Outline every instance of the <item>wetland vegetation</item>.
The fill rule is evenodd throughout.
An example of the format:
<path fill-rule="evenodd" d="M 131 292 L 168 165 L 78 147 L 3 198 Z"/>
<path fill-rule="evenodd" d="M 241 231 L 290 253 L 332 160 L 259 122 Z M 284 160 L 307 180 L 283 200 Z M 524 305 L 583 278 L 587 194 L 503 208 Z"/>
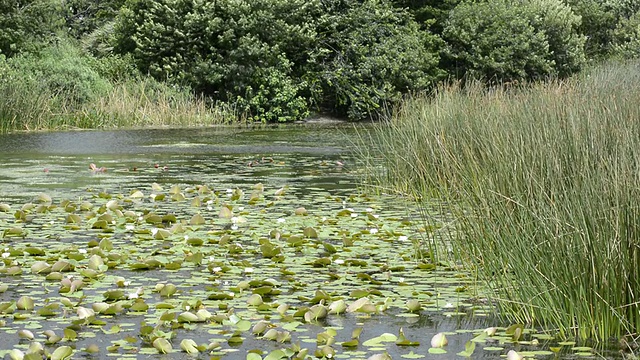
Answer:
<path fill-rule="evenodd" d="M 527 86 L 485 88 L 477 83 L 442 88 L 430 99 L 418 98 L 408 101 L 388 124 L 378 125 L 372 136 L 362 139 L 365 144 L 377 144 L 373 151 L 367 154 L 370 184 L 412 195 L 431 208 L 432 199 L 442 199 L 440 213 L 451 213 L 450 236 L 456 259 L 466 264 L 490 290 L 489 298 L 499 307 L 501 315 L 510 320 L 555 329 L 563 336 L 606 341 L 617 338 L 631 350 L 637 348 L 640 315 L 637 268 L 640 252 L 637 199 L 640 182 L 638 165 L 640 132 L 637 102 L 640 98 L 638 62 L 605 64 L 571 79 Z M 370 151 L 369 147 L 362 145 L 363 151 Z"/>
<path fill-rule="evenodd" d="M 434 258 L 430 243 L 444 222 L 424 224 L 412 202 L 396 196 L 367 194 L 356 186 L 362 169 L 344 146 L 346 138 L 356 136 L 353 129 L 314 126 L 264 130 L 214 129 L 154 130 L 15 134 L 2 136 L 2 204 L 1 208 L 2 250 L 0 308 L 1 353 L 12 358 L 87 356 L 95 358 L 161 356 L 163 352 L 175 357 L 265 359 L 298 358 L 392 359 L 457 356 L 492 359 L 509 353 L 540 358 L 594 356 L 598 351 L 539 329 L 498 320 L 472 273 L 451 262 Z"/>
<path fill-rule="evenodd" d="M 277 358 L 417 358 L 444 354 L 475 358 L 568 357 L 635 357 L 640 325 L 636 196 L 638 187 L 638 61 L 640 50 L 640 2 L 620 0 L 274 0 L 252 1 L 138 0 L 7 0 L 0 3 L 0 133 L 10 133 L 0 139 L 0 230 L 3 242 L 0 291 L 1 350 L 11 358 L 123 357 L 154 356 Z M 245 125 L 303 122 L 311 113 L 351 120 L 374 119 L 378 124 L 353 128 L 250 128 Z M 141 128 L 145 131 L 25 133 L 19 131 Z"/>

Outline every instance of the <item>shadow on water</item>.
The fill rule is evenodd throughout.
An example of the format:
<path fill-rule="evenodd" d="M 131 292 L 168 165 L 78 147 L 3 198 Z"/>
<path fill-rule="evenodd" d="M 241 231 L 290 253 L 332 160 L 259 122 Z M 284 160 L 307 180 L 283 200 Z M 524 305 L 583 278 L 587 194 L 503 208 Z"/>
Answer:
<path fill-rule="evenodd" d="M 265 129 L 217 128 L 108 131 L 81 131 L 0 135 L 0 203 L 23 203 L 44 192 L 56 199 L 81 199 L 87 197 L 87 191 L 94 193 L 102 191 L 127 195 L 140 188 L 148 188 L 151 184 L 191 186 L 203 185 L 224 191 L 261 183 L 271 189 L 286 186 L 288 191 L 308 207 L 332 198 L 331 211 L 343 210 L 345 201 L 336 202 L 357 195 L 357 165 L 348 148 L 349 138 L 356 133 L 352 125 L 315 125 Z M 460 312 L 448 308 L 453 298 L 440 303 L 424 302 L 428 305 L 416 316 L 407 316 L 395 308 L 382 314 L 333 316 L 315 323 L 301 324 L 294 332 L 295 340 L 315 350 L 316 337 L 328 328 L 341 329 L 336 336 L 334 346 L 349 340 L 353 328 L 364 327 L 362 341 L 387 333 L 397 334 L 401 327 L 408 339 L 418 342 L 415 346 L 359 347 L 338 351 L 339 358 L 365 359 L 370 355 L 386 351 L 394 358 L 461 358 L 454 353 L 464 350 L 466 343 L 485 328 L 502 324 L 484 310 L 475 316 L 469 315 L 476 305 L 468 303 L 459 305 Z M 201 268 L 174 271 L 152 270 L 140 273 L 115 270 L 110 276 L 126 275 L 136 286 L 169 281 L 190 285 L 189 292 L 195 294 L 205 293 L 211 285 L 223 289 L 227 284 L 218 280 L 211 269 Z M 511 349 L 532 351 L 548 348 L 548 344 L 496 344 L 479 345 L 472 359 L 501 359 Z M 245 359 L 247 350 L 256 349 L 267 351 L 284 348 L 284 344 L 262 340 L 254 336 L 245 336 L 244 344 L 227 348 L 217 355 L 232 359 Z M 419 298 L 438 297 L 438 274 L 421 279 L 423 273 L 407 274 L 411 280 L 421 284 L 408 293 Z M 37 282 L 22 284 L 20 278 L 2 278 L 16 290 L 0 294 L 0 302 L 14 301 L 20 296 L 41 291 Z M 211 325 L 192 325 L 188 330 L 177 334 L 174 344 L 187 337 L 201 344 L 213 341 Z M 6 325 L 0 329 L 10 336 L 0 336 L 0 349 L 10 349 L 19 345 L 15 332 L 24 325 L 14 319 L 5 317 Z M 81 338 L 73 344 L 78 350 L 93 342 L 107 348 L 123 335 L 104 333 L 94 337 Z M 430 338 L 439 331 L 449 334 L 449 353 L 442 355 L 430 355 Z M 410 245 L 398 244 L 395 253 L 361 255 L 382 268 L 404 251 L 411 253 Z M 62 242 L 82 248 L 96 235 L 80 231 L 66 236 L 55 235 Z M 124 328 L 140 329 L 140 320 L 137 316 L 125 315 L 113 319 L 105 318 L 106 326 L 119 325 Z M 410 205 L 396 204 L 397 200 L 387 199 L 380 202 L 380 209 L 389 208 L 393 217 L 402 217 Z M 565 349 L 558 354 L 540 353 L 535 358 L 577 358 L 570 350 Z M 406 294 L 400 285 L 376 287 L 385 295 Z M 193 358 L 181 352 L 163 356 L 144 353 L 137 356 L 161 358 Z M 270 265 L 266 271 L 279 281 L 286 282 L 280 270 Z M 133 338 L 133 347 L 120 354 L 135 358 L 139 339 Z M 104 289 L 96 285 L 96 289 L 84 291 L 87 297 L 99 297 Z M 274 207 L 265 213 L 272 212 L 272 220 L 285 215 L 286 211 Z M 339 285 L 334 290 L 338 297 L 348 298 L 350 294 Z M 332 281 L 338 283 L 337 275 L 322 283 L 318 288 L 332 288 Z M 93 173 L 89 168 L 90 163 L 107 168 L 106 172 Z M 126 235 L 114 238 L 115 245 L 133 240 Z M 150 305 L 164 301 L 156 295 L 146 298 Z M 258 266 L 262 260 L 238 257 L 237 261 L 243 260 Z M 343 278 L 359 275 L 357 269 L 343 274 Z M 384 274 L 370 273 L 371 283 Z M 194 283 L 194 273 L 206 280 Z M 111 358 L 103 352 L 92 358 Z M 356 285 L 363 289 L 372 289 L 372 285 Z M 68 325 L 62 318 L 58 330 Z M 145 243 L 138 244 L 141 255 Z M 7 226 L 0 218 L 0 228 Z M 390 269 L 385 276 L 395 276 Z M 284 285 L 283 290 L 296 293 Z M 30 325 L 38 330 L 37 322 Z M 163 254 L 160 249 L 153 254 Z"/>

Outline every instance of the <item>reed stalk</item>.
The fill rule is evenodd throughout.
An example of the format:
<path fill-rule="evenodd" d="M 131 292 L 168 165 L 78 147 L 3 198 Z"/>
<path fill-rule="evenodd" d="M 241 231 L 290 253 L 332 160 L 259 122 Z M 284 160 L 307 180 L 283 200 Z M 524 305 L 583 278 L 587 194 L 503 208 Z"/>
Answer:
<path fill-rule="evenodd" d="M 387 124 L 377 126 L 368 140 L 373 144 L 372 150 L 361 152 L 369 170 L 367 182 L 381 188 L 392 188 L 421 198 L 426 211 L 436 202 L 455 219 L 455 229 L 447 240 L 451 244 L 457 259 L 475 270 L 490 289 L 490 299 L 495 302 L 501 314 L 510 320 L 557 329 L 562 336 L 601 340 L 637 333 L 640 329 L 640 108 L 640 68 L 638 62 L 605 64 L 568 80 L 518 86 L 504 86 L 489 89 L 478 83 L 440 88 L 433 96 L 408 99 Z"/>

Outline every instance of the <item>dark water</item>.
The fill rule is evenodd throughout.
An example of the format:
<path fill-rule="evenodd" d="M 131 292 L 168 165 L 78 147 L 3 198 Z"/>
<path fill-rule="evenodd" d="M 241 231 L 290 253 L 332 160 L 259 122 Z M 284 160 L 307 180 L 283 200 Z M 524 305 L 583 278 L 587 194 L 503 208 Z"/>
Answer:
<path fill-rule="evenodd" d="M 45 192 L 56 198 L 71 198 L 86 193 L 86 189 L 107 190 L 126 193 L 138 187 L 156 182 L 160 184 L 201 184 L 204 178 L 212 188 L 259 183 L 290 186 L 291 191 L 304 193 L 317 188 L 335 194 L 348 194 L 357 192 L 358 165 L 350 152 L 350 137 L 358 136 L 353 126 L 315 125 L 267 129 L 215 128 L 109 131 L 83 131 L 0 135 L 0 202 L 15 203 L 28 201 L 39 193 Z M 369 337 L 402 328 L 409 339 L 419 341 L 420 345 L 409 349 L 392 345 L 386 349 L 395 360 L 412 351 L 428 358 L 442 359 L 459 358 L 455 353 L 464 349 L 464 344 L 473 337 L 471 331 L 501 325 L 499 321 L 483 317 L 451 316 L 434 313 L 415 318 L 397 317 L 392 314 L 378 315 L 364 319 L 349 315 L 328 320 L 326 325 L 349 329 L 358 325 L 366 327 Z M 457 334 L 449 337 L 449 353 L 444 355 L 432 355 L 428 353 L 429 341 L 434 334 L 444 331 Z M 508 349 L 536 350 L 535 346 L 502 344 L 504 351 L 483 351 L 479 345 L 472 358 L 477 359 L 503 359 Z M 281 344 L 247 339 L 240 351 L 224 356 L 230 359 L 244 359 L 246 355 L 243 349 L 262 348 L 266 351 L 278 348 Z M 536 356 L 536 358 L 578 358 L 566 349 L 559 355 Z M 91 163 L 107 169 L 106 173 L 94 173 L 88 169 Z M 323 330 L 320 326 L 309 325 L 310 339 Z M 176 353 L 161 358 L 188 357 Z M 340 358 L 351 358 L 339 351 Z M 606 357 L 615 358 L 615 353 L 607 353 Z M 346 338 L 336 338 L 337 342 L 350 340 Z M 0 339 L 0 347 L 9 346 Z M 543 342 L 537 349 L 546 349 Z"/>

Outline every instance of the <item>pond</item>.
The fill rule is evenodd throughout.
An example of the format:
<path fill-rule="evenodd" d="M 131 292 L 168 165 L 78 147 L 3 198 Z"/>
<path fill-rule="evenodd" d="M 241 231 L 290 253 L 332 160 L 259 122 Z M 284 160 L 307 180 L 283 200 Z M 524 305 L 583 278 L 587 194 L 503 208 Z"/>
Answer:
<path fill-rule="evenodd" d="M 536 358 L 594 357 L 594 350 L 516 325 L 502 324 L 491 316 L 492 311 L 473 282 L 473 278 L 455 265 L 434 261 L 427 246 L 438 227 L 424 226 L 412 204 L 398 197 L 366 195 L 358 187 L 359 166 L 348 149 L 354 126 L 323 125 L 274 128 L 221 128 L 33 133 L 0 136 L 0 233 L 2 240 L 0 280 L 0 355 L 20 359 L 22 353 L 50 354 L 52 358 L 161 358 L 279 359 L 284 358 L 401 359 L 470 357 L 476 359 L 500 359 L 511 350 Z M 448 338 L 447 346 L 432 346 L 432 338 L 440 332 Z"/>

